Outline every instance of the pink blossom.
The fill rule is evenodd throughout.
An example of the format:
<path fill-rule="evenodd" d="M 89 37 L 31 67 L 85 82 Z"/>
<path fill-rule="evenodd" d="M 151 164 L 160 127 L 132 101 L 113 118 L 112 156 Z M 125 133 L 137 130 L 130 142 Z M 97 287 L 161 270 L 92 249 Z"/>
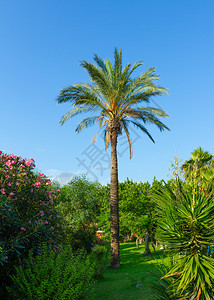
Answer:
<path fill-rule="evenodd" d="M 10 166 L 11 165 L 11 161 L 9 159 L 6 163 L 7 166 Z"/>
<path fill-rule="evenodd" d="M 1 190 L 2 195 L 3 194 L 5 194 L 5 191 L 3 187 Z"/>
<path fill-rule="evenodd" d="M 29 166 L 33 163 L 31 161 L 27 161 L 25 164 L 27 165 L 25 166 Z"/>
<path fill-rule="evenodd" d="M 25 231 L 27 230 L 23 227 L 21 227 L 22 232 L 23 231 Z"/>
<path fill-rule="evenodd" d="M 44 216 L 44 212 L 42 211 L 40 211 L 41 216 Z"/>
<path fill-rule="evenodd" d="M 13 185 L 9 182 L 8 185 L 9 187 Z"/>
<path fill-rule="evenodd" d="M 41 183 L 40 182 L 36 182 L 34 185 L 37 187 L 40 187 Z"/>
<path fill-rule="evenodd" d="M 8 195 L 13 196 L 15 194 L 12 192 Z"/>

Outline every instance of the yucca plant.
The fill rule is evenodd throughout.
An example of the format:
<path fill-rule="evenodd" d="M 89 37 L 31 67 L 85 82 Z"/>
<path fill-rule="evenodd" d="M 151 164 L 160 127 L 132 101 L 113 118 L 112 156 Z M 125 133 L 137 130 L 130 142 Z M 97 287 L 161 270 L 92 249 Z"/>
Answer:
<path fill-rule="evenodd" d="M 58 103 L 70 102 L 72 106 L 71 110 L 61 119 L 61 124 L 79 114 L 87 114 L 77 126 L 76 131 L 78 133 L 83 129 L 88 127 L 97 123 L 100 129 L 99 130 L 103 129 L 106 149 L 111 144 L 111 187 L 110 196 L 111 218 L 111 268 L 118 268 L 120 265 L 119 252 L 119 222 L 118 199 L 118 174 L 117 151 L 117 145 L 118 135 L 125 133 L 129 144 L 130 152 L 130 159 L 132 156 L 132 145 L 129 130 L 129 125 L 134 126 L 144 132 L 154 143 L 154 140 L 145 126 L 147 124 L 155 124 L 161 131 L 169 128 L 161 122 L 159 117 L 168 117 L 167 112 L 149 105 L 151 98 L 158 95 L 166 94 L 168 90 L 155 84 L 155 81 L 159 79 L 159 76 L 155 74 L 155 68 L 150 68 L 140 75 L 134 78 L 132 76 L 134 71 L 143 64 L 142 61 L 135 63 L 132 67 L 129 63 L 122 69 L 122 51 L 114 50 L 114 62 L 104 60 L 98 56 L 94 55 L 95 64 L 83 60 L 80 65 L 87 71 L 90 77 L 91 83 L 80 83 L 69 86 L 62 90 L 57 98 Z"/>
<path fill-rule="evenodd" d="M 213 218 L 214 214 L 213 191 L 209 194 L 193 187 L 183 184 L 178 181 L 176 185 L 172 186 L 166 185 L 164 189 L 152 196 L 156 199 L 162 217 L 159 225 L 161 238 L 168 246 L 168 254 L 174 256 L 173 266 L 167 274 L 163 278 L 171 278 L 173 287 L 176 291 L 179 299 L 213 299 L 214 294 L 213 290 L 214 278 L 214 259 L 207 254 L 208 245 L 214 245 L 214 225 Z"/>

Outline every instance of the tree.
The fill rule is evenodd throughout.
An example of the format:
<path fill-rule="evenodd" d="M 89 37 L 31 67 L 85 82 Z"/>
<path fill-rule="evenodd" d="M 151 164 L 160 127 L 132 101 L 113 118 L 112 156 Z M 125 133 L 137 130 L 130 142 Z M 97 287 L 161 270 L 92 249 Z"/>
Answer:
<path fill-rule="evenodd" d="M 154 142 L 152 136 L 143 124 L 155 124 L 161 131 L 169 128 L 159 120 L 159 117 L 168 117 L 167 113 L 160 109 L 149 106 L 150 100 L 153 96 L 161 95 L 168 92 L 162 87 L 156 85 L 154 81 L 159 79 L 159 76 L 155 74 L 155 68 L 151 68 L 135 78 L 131 77 L 134 71 L 143 64 L 142 61 L 135 63 L 132 67 L 129 63 L 122 69 L 122 51 L 114 50 L 114 62 L 104 60 L 98 56 L 94 55 L 95 64 L 82 60 L 81 65 L 88 73 L 92 83 L 78 83 L 65 88 L 60 93 L 57 98 L 58 103 L 70 102 L 73 105 L 71 110 L 61 119 L 60 123 L 62 124 L 69 119 L 77 115 L 82 114 L 89 113 L 90 115 L 84 118 L 79 124 L 76 129 L 77 133 L 97 122 L 100 128 L 104 130 L 105 147 L 111 146 L 111 185 L 110 196 L 111 218 L 111 267 L 116 268 L 120 267 L 119 249 L 119 221 L 118 198 L 118 174 L 117 151 L 117 145 L 118 135 L 125 133 L 129 144 L 130 152 L 130 159 L 132 156 L 132 145 L 129 133 L 129 125 L 132 125 L 141 130 Z M 146 103 L 147 107 L 141 105 Z"/>
<path fill-rule="evenodd" d="M 155 205 L 150 197 L 150 191 L 151 187 L 148 182 L 144 183 L 140 182 L 141 183 L 134 182 L 128 179 L 119 185 L 119 197 L 120 217 L 120 221 L 122 228 L 127 228 L 132 233 L 136 236 L 136 246 L 138 247 L 139 240 L 145 239 L 145 255 L 148 256 L 151 254 L 149 248 L 149 240 L 154 234 L 155 229 L 157 220 L 155 209 Z"/>
<path fill-rule="evenodd" d="M 100 185 L 96 182 L 91 182 L 87 180 L 85 176 L 75 176 L 69 183 L 61 188 L 61 195 L 58 202 L 57 209 L 60 213 L 63 218 L 66 229 L 67 242 L 72 245 L 72 249 L 76 250 L 80 248 L 83 248 L 89 252 L 93 246 L 93 243 L 95 239 L 95 225 L 97 216 L 99 213 L 99 202 L 98 204 Z"/>
<path fill-rule="evenodd" d="M 202 182 L 205 174 L 209 169 L 213 168 L 213 155 L 211 155 L 208 151 L 204 151 L 201 147 L 199 147 L 192 152 L 191 159 L 185 161 L 181 168 L 183 170 L 185 179 L 189 182 L 191 182 L 195 185 L 196 185 Z"/>

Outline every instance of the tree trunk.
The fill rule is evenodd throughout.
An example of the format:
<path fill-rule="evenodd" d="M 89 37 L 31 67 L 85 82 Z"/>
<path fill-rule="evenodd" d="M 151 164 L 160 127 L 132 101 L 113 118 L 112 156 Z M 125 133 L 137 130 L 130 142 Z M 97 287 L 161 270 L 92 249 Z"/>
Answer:
<path fill-rule="evenodd" d="M 159 243 L 158 242 L 156 239 L 156 243 L 155 247 L 157 248 Z"/>
<path fill-rule="evenodd" d="M 110 267 L 114 269 L 118 268 L 120 267 L 119 246 L 119 214 L 118 193 L 118 177 L 117 156 L 117 130 L 115 129 L 111 131 L 110 139 L 111 137 L 111 178 L 110 199 L 111 223 L 111 263 Z"/>
<path fill-rule="evenodd" d="M 139 249 L 139 243 L 138 245 L 139 239 L 139 237 L 137 235 L 136 242 L 137 249 Z"/>
<path fill-rule="evenodd" d="M 152 237 L 151 244 L 153 248 L 154 252 L 156 251 L 154 241 Z"/>
<path fill-rule="evenodd" d="M 145 250 L 144 255 L 146 256 L 150 256 L 151 254 L 149 247 L 149 233 L 147 230 L 145 233 Z"/>

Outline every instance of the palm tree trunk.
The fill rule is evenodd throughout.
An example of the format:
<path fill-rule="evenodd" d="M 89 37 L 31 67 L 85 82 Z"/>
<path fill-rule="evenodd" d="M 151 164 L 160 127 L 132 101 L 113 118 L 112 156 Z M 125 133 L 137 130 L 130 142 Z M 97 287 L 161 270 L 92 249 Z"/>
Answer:
<path fill-rule="evenodd" d="M 119 214 L 118 193 L 118 176 L 117 155 L 117 130 L 113 130 L 111 133 L 111 180 L 110 199 L 111 221 L 111 263 L 110 267 L 114 269 L 118 268 L 120 267 L 119 246 Z"/>

